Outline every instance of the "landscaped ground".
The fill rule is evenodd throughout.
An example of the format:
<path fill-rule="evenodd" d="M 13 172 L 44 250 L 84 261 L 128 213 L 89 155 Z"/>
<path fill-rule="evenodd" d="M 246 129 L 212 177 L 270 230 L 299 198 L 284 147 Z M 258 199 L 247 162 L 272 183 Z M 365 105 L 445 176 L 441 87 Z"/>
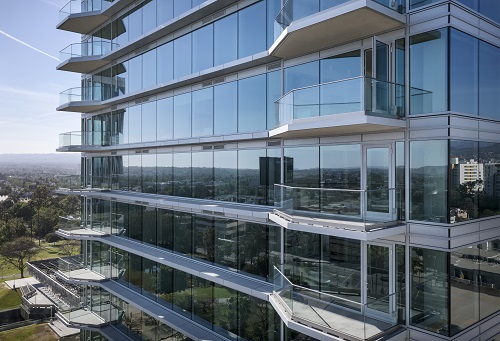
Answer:
<path fill-rule="evenodd" d="M 4 283 L 0 283 L 0 311 L 8 309 L 17 308 L 21 303 L 21 299 L 16 291 L 15 291 L 11 289 Z"/>
<path fill-rule="evenodd" d="M 0 341 L 51 341 L 58 340 L 58 336 L 51 330 L 47 324 L 40 324 L 36 325 L 32 325 L 24 327 L 14 329 L 2 332 L 0 332 Z"/>
<path fill-rule="evenodd" d="M 38 260 L 54 258 L 68 256 L 68 241 L 61 241 L 54 243 L 47 243 L 43 241 L 40 246 L 40 252 L 31 260 Z M 6 278 L 4 277 L 10 276 L 17 275 L 21 272 L 14 267 L 10 264 L 3 262 L 3 257 L 0 256 L 0 279 L 5 278 L 5 280 L 9 280 L 13 278 Z M 72 247 L 69 248 L 73 256 L 74 255 L 79 253 L 79 247 L 80 243 L 77 241 L 72 241 Z M 26 271 L 24 276 L 27 276 Z"/>

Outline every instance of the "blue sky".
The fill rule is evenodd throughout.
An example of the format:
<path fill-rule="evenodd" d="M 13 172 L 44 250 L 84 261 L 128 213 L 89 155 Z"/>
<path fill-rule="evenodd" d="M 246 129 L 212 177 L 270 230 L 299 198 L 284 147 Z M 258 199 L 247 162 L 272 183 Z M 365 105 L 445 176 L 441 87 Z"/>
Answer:
<path fill-rule="evenodd" d="M 59 133 L 80 130 L 80 117 L 78 113 L 57 112 L 55 108 L 59 105 L 59 92 L 69 88 L 79 86 L 80 74 L 58 71 L 54 68 L 59 64 L 59 52 L 69 44 L 79 42 L 80 35 L 55 29 L 59 19 L 59 11 L 69 0 L 19 0 L 15 1 L 3 1 L 0 14 L 0 153 L 53 153 L 59 144 Z"/>

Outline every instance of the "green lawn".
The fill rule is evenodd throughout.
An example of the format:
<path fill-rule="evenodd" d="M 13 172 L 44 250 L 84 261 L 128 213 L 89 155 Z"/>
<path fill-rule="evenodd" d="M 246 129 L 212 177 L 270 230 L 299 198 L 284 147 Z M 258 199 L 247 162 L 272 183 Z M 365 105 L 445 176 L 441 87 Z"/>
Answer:
<path fill-rule="evenodd" d="M 63 244 L 63 240 L 55 243 L 47 243 L 42 241 L 40 246 L 40 250 L 38 254 L 31 260 L 40 260 L 53 258 L 57 258 L 67 256 L 62 248 Z M 20 274 L 19 270 L 10 264 L 3 261 L 3 257 L 0 256 L 0 277 L 6 276 L 10 276 L 16 274 Z M 75 255 L 79 253 L 79 242 L 75 240 L 75 246 L 73 250 L 72 254 Z M 10 280 L 14 278 L 7 278 L 4 280 Z M 37 244 L 38 246 L 38 241 L 35 241 Z M 25 276 L 27 276 L 26 271 L 25 272 Z"/>
<path fill-rule="evenodd" d="M 49 328 L 47 324 L 40 324 L 36 325 L 32 325 L 24 327 L 14 329 L 2 332 L 0 332 L 0 341 L 53 341 L 58 339 L 58 336 Z"/>
<path fill-rule="evenodd" d="M 21 299 L 16 291 L 13 290 L 9 288 L 6 284 L 2 283 L 0 283 L 0 311 L 4 310 L 18 307 L 21 303 Z"/>

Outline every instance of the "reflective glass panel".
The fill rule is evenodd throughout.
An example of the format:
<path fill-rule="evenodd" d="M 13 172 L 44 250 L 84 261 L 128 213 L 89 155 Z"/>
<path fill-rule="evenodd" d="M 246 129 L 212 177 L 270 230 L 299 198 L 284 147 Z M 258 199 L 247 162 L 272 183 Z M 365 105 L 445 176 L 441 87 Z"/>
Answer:
<path fill-rule="evenodd" d="M 142 55 L 142 88 L 146 89 L 151 87 L 157 84 L 157 78 L 156 80 L 157 72 L 156 67 L 157 63 L 156 59 L 156 48 L 147 52 Z"/>
<path fill-rule="evenodd" d="M 191 153 L 177 153 L 173 154 L 174 166 L 173 170 L 174 184 L 174 195 L 184 197 L 191 197 Z"/>
<path fill-rule="evenodd" d="M 243 44 L 238 44 L 238 58 L 242 58 L 266 50 L 266 5 L 264 1 L 261 1 L 238 12 L 238 42 L 246 42 Z"/>
<path fill-rule="evenodd" d="M 191 74 L 191 61 L 192 57 L 191 46 L 191 34 L 187 34 L 183 36 L 174 40 L 174 78 L 179 78 Z"/>
<path fill-rule="evenodd" d="M 266 130 L 266 109 L 267 105 L 266 90 L 266 74 L 259 75 L 238 81 L 238 132 L 253 132 Z"/>
<path fill-rule="evenodd" d="M 209 152 L 204 152 L 192 153 L 192 197 L 196 198 L 207 199 L 213 199 L 213 154 L 210 150 Z"/>
<path fill-rule="evenodd" d="M 156 106 L 157 102 L 153 101 L 142 105 L 142 141 L 146 142 L 147 141 L 156 141 L 156 132 L 157 126 L 156 117 L 157 119 Z"/>
<path fill-rule="evenodd" d="M 238 46 L 237 39 L 238 30 L 237 29 L 237 21 L 238 17 L 237 14 L 232 14 L 217 21 L 213 24 L 214 36 L 214 66 L 220 65 L 237 59 Z"/>
<path fill-rule="evenodd" d="M 192 45 L 193 43 L 192 51 L 193 55 L 192 62 L 192 72 L 198 72 L 205 69 L 212 67 L 214 59 L 213 54 L 213 40 L 214 38 L 213 25 L 208 25 L 197 30 L 192 33 Z"/>
<path fill-rule="evenodd" d="M 157 107 L 157 114 L 156 135 L 158 141 L 167 140 L 173 139 L 173 132 L 174 126 L 173 122 L 174 116 L 173 108 L 174 98 L 172 97 L 171 97 L 156 101 Z"/>
<path fill-rule="evenodd" d="M 410 104 L 411 114 L 416 114 L 445 111 L 448 109 L 448 80 L 447 69 L 448 31 L 447 28 L 420 34 L 410 37 L 410 78 L 411 82 L 410 97 Z"/>
<path fill-rule="evenodd" d="M 174 139 L 182 138 L 191 137 L 191 93 L 186 93 L 174 97 Z"/>
<path fill-rule="evenodd" d="M 500 48 L 491 45 L 482 41 L 479 41 L 479 116 L 489 118 L 500 119 Z"/>
<path fill-rule="evenodd" d="M 213 166 L 214 164 L 214 199 L 217 200 L 236 202 L 237 200 L 237 151 L 214 151 L 213 155 L 214 159 Z"/>
<path fill-rule="evenodd" d="M 237 82 L 231 82 L 216 86 L 213 88 L 214 94 L 214 134 L 229 134 L 237 132 L 237 99 L 238 101 L 237 93 L 238 89 Z"/>
<path fill-rule="evenodd" d="M 204 89 L 192 92 L 192 137 L 200 136 L 204 136 L 213 135 L 214 104 L 213 93 L 213 87 L 209 87 Z"/>

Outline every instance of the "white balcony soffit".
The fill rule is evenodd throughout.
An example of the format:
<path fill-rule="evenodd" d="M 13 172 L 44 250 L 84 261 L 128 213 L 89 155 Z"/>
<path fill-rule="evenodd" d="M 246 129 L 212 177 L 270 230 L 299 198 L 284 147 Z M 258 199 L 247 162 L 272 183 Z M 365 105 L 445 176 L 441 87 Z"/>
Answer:
<path fill-rule="evenodd" d="M 319 116 L 293 120 L 286 124 L 269 131 L 269 137 L 294 138 L 300 138 L 314 136 L 349 135 L 356 134 L 363 134 L 373 132 L 384 132 L 388 131 L 401 130 L 406 127 L 406 121 L 393 118 L 379 117 L 365 114 L 365 112 L 352 112 L 346 113 L 323 116 Z"/>
<path fill-rule="evenodd" d="M 285 59 L 294 57 L 325 49 L 329 47 L 403 27 L 406 21 L 405 16 L 370 0 L 354 0 L 292 22 L 279 36 L 269 50 L 270 54 Z"/>
<path fill-rule="evenodd" d="M 66 60 L 59 64 L 56 68 L 57 70 L 73 72 L 85 74 L 89 73 L 108 64 L 112 60 L 104 56 L 100 55 L 98 56 L 82 56 L 72 57 Z"/>
<path fill-rule="evenodd" d="M 406 224 L 395 222 L 389 222 L 378 227 L 367 231 L 365 231 L 361 223 L 336 220 L 321 220 L 310 218 L 303 218 L 288 220 L 279 214 L 271 213 L 269 215 L 270 220 L 285 228 L 285 229 L 319 234 L 345 238 L 365 241 L 388 237 L 406 233 Z"/>

